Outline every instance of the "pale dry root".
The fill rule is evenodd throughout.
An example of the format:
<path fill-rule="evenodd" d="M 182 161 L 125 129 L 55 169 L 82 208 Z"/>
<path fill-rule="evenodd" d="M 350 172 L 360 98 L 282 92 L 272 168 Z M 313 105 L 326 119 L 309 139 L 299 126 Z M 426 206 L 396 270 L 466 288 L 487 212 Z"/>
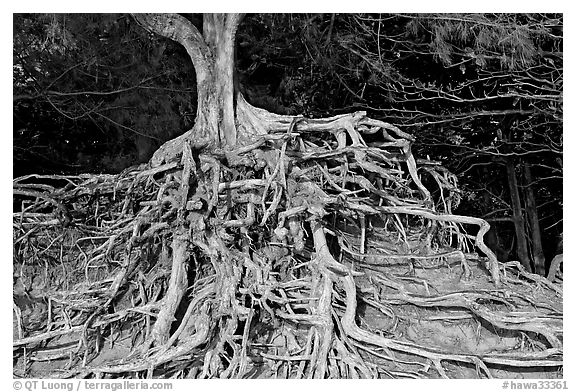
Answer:
<path fill-rule="evenodd" d="M 460 199 L 455 178 L 435 162 L 416 162 L 410 150 L 414 139 L 394 126 L 357 113 L 318 120 L 274 115 L 243 105 L 244 123 L 256 130 L 251 140 L 234 150 L 194 153 L 185 137 L 149 165 L 131 168 L 118 175 L 28 176 L 14 180 L 14 193 L 20 212 L 14 213 L 14 371 L 16 376 L 55 377 L 198 377 L 366 378 L 509 377 L 516 372 L 540 372 L 550 377 L 562 375 L 562 288 L 526 271 L 517 263 L 500 264 L 482 240 L 490 225 L 480 219 L 452 214 Z"/>

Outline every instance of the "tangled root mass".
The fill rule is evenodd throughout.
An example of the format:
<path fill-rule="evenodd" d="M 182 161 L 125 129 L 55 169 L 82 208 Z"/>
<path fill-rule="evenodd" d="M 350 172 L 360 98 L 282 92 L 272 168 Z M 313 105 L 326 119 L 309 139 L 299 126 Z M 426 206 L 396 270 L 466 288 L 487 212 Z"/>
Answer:
<path fill-rule="evenodd" d="M 230 378 L 271 377 L 294 378 L 376 378 L 509 377 L 518 372 L 537 372 L 540 377 L 558 377 L 562 363 L 562 288 L 526 271 L 516 262 L 501 264 L 482 241 L 489 225 L 481 219 L 452 214 L 460 201 L 456 178 L 436 162 L 415 160 L 410 149 L 414 139 L 391 125 L 356 113 L 323 120 L 296 118 L 236 149 L 196 153 L 184 139 L 177 155 L 129 169 L 118 175 L 26 176 L 14 180 L 14 196 L 18 211 L 14 215 L 14 372 L 17 377 L 123 377 Z"/>

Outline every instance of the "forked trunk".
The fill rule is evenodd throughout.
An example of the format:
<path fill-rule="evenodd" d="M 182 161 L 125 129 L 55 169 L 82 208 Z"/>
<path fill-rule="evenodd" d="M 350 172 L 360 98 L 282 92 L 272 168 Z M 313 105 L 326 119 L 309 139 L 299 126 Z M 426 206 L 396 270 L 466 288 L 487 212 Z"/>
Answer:
<path fill-rule="evenodd" d="M 168 142 L 156 152 L 152 162 L 159 163 L 182 151 L 182 142 L 189 141 L 192 148 L 200 149 L 208 147 L 212 148 L 235 147 L 237 140 L 237 134 L 235 122 L 234 59 L 234 45 L 236 32 L 242 16 L 237 14 L 204 14 L 203 30 L 202 34 L 189 20 L 179 15 L 171 14 L 135 14 L 134 17 L 145 29 L 171 39 L 183 45 L 192 59 L 196 74 L 198 99 L 196 120 L 193 128 L 180 137 Z"/>

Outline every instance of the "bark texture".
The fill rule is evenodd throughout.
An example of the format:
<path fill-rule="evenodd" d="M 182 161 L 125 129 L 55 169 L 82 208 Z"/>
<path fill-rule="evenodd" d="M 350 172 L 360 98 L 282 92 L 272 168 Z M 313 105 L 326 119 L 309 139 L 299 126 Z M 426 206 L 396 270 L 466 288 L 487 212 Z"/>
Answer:
<path fill-rule="evenodd" d="M 179 150 L 181 151 L 183 140 L 189 140 L 194 149 L 213 147 L 235 146 L 236 142 L 235 110 L 234 105 L 234 46 L 236 31 L 241 19 L 241 15 L 213 14 L 205 14 L 202 34 L 188 19 L 176 14 L 134 14 L 134 18 L 147 30 L 173 40 L 183 45 L 192 60 L 195 69 L 198 95 L 198 104 L 196 120 L 194 127 L 175 142 L 163 146 L 154 158 L 156 162 L 168 160 Z"/>

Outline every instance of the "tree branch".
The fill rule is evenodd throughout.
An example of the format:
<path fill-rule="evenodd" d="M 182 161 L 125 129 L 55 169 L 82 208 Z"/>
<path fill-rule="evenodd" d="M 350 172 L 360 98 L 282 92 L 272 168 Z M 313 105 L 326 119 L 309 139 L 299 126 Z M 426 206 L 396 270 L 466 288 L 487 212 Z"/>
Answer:
<path fill-rule="evenodd" d="M 182 16 L 177 14 L 155 14 L 150 13 L 146 14 L 132 14 L 133 18 L 146 30 L 160 35 L 175 41 L 183 45 L 191 58 L 196 70 L 201 69 L 208 69 L 210 55 L 210 51 L 206 44 L 202 35 L 194 25 L 188 20 Z"/>

